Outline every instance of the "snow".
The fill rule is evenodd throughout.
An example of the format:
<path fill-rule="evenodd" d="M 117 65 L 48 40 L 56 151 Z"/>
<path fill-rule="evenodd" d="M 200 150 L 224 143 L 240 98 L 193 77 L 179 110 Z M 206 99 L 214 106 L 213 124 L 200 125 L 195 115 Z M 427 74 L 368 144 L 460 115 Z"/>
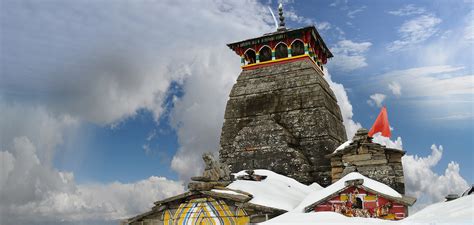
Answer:
<path fill-rule="evenodd" d="M 227 188 L 246 192 L 252 194 L 253 198 L 249 201 L 250 203 L 289 211 L 293 209 L 309 194 L 313 191 L 315 191 L 315 187 L 310 187 L 299 182 L 293 179 L 273 172 L 268 170 L 258 169 L 254 171 L 256 175 L 264 175 L 268 177 L 263 180 L 259 181 L 237 180 L 232 182 Z M 245 171 L 241 171 L 233 175 L 237 176 L 246 174 Z"/>
<path fill-rule="evenodd" d="M 411 216 L 408 217 L 403 221 L 408 222 L 412 222 L 412 224 L 420 224 L 428 221 L 432 224 L 474 224 L 474 195 L 469 195 L 447 202 L 442 202 L 433 204 L 419 211 Z"/>
<path fill-rule="evenodd" d="M 243 194 L 235 191 L 229 190 L 215 189 L 210 190 L 213 192 L 214 192 L 226 194 L 236 195 L 247 196 Z"/>
<path fill-rule="evenodd" d="M 295 224 L 302 225 L 328 225 L 326 224 L 335 225 L 354 225 L 352 224 L 363 225 L 370 224 L 385 225 L 396 224 L 396 222 L 383 220 L 372 218 L 351 217 L 347 217 L 341 214 L 333 212 L 312 212 L 308 213 L 296 212 L 289 212 L 262 223 L 260 225 L 291 225 Z"/>
<path fill-rule="evenodd" d="M 375 134 L 374 133 L 372 142 L 375 143 L 377 143 L 386 147 L 389 148 L 401 150 L 403 150 L 402 141 L 400 137 L 399 137 L 394 141 L 393 141 L 388 137 L 386 137 L 382 136 L 380 132 L 379 132 Z M 336 148 L 333 153 L 335 153 L 346 148 L 347 147 L 352 143 L 352 139 L 345 142 Z"/>
<path fill-rule="evenodd" d="M 345 188 L 345 181 L 357 179 L 363 179 L 364 181 L 362 185 L 368 188 L 386 195 L 399 198 L 403 196 L 390 187 L 384 184 L 364 176 L 357 172 L 353 172 L 348 174 L 339 180 L 329 186 L 325 188 L 320 190 L 314 191 L 305 198 L 294 210 L 298 212 L 303 212 L 305 207 L 306 207 L 331 195 Z"/>
<path fill-rule="evenodd" d="M 333 153 L 337 153 L 336 152 L 345 148 L 349 146 L 352 142 L 352 140 L 349 140 L 345 142 L 338 147 L 336 149 Z"/>
<path fill-rule="evenodd" d="M 315 182 L 310 185 L 308 186 L 313 190 L 320 190 L 324 188 L 320 185 L 317 183 Z"/>
<path fill-rule="evenodd" d="M 452 201 L 433 204 L 405 219 L 397 221 L 392 221 L 373 218 L 345 217 L 347 216 L 332 212 L 317 212 L 305 213 L 293 211 L 283 214 L 268 221 L 259 224 L 264 225 L 291 225 L 295 224 L 302 225 L 364 225 L 368 224 L 387 225 L 449 225 L 453 224 L 460 225 L 472 225 L 474 220 L 474 195 L 469 195 Z"/>

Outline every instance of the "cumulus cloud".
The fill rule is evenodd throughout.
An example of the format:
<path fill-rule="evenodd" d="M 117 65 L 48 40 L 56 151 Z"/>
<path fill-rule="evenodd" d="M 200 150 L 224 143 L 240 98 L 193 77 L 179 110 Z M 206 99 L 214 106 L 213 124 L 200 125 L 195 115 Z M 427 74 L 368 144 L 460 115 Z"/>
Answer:
<path fill-rule="evenodd" d="M 392 93 L 394 95 L 398 97 L 402 96 L 401 95 L 401 87 L 399 83 L 397 82 L 390 82 L 388 85 L 388 87 Z"/>
<path fill-rule="evenodd" d="M 345 127 L 347 138 L 351 139 L 357 131 L 357 130 L 363 126 L 360 123 L 356 122 L 352 119 L 353 115 L 352 105 L 349 100 L 347 93 L 343 85 L 333 81 L 330 74 L 326 68 L 324 71 L 324 77 L 328 83 L 331 89 L 334 93 L 336 97 L 338 105 L 339 105 L 343 119 L 343 122 Z"/>
<path fill-rule="evenodd" d="M 385 99 L 386 99 L 386 94 L 376 93 L 372 95 L 371 94 L 368 101 L 367 99 L 367 103 L 372 106 L 382 107 L 382 104 Z"/>
<path fill-rule="evenodd" d="M 30 224 L 34 223 L 45 224 L 60 222 L 67 222 L 76 223 L 94 220 L 98 221 L 113 220 L 142 212 L 150 207 L 153 201 L 176 194 L 184 191 L 183 183 L 160 177 L 153 177 L 132 183 L 125 183 L 115 182 L 108 184 L 76 184 L 73 173 L 55 169 L 52 162 L 52 158 L 68 130 L 78 127 L 77 120 L 66 116 L 56 115 L 47 112 L 45 108 L 6 103 L 0 100 L 0 107 L 2 114 L 0 121 L 0 130 L 2 130 L 0 152 L 1 169 L 0 174 L 0 224 Z"/>
<path fill-rule="evenodd" d="M 106 125 L 112 125 L 134 115 L 141 109 L 151 111 L 158 120 L 165 110 L 164 105 L 172 83 L 183 86 L 184 96 L 176 101 L 176 109 L 170 112 L 173 125 L 177 130 L 180 147 L 173 160 L 173 168 L 183 177 L 195 174 L 201 167 L 200 152 L 216 150 L 226 97 L 239 71 L 239 58 L 226 47 L 226 43 L 262 34 L 271 30 L 271 17 L 261 3 L 238 1 L 209 1 L 195 2 L 183 1 L 163 2 L 159 1 L 147 2 L 126 1 L 112 4 L 108 2 L 56 2 L 52 4 L 37 2 L 9 1 L 2 4 L 1 29 L 6 34 L 2 36 L 2 63 L 2 74 L 0 78 L 0 100 L 8 99 L 8 103 L 1 101 L 0 136 L 0 155 L 2 161 L 0 218 L 4 224 L 29 224 L 39 221 L 48 224 L 71 221 L 94 220 L 103 221 L 136 214 L 149 208 L 152 202 L 183 191 L 182 182 L 153 177 L 133 183 L 87 184 L 76 184 L 72 173 L 55 170 L 52 157 L 69 129 L 76 129 L 84 122 Z M 182 169 L 177 162 L 185 162 L 188 169 Z"/>
<path fill-rule="evenodd" d="M 398 137 L 394 140 L 392 140 L 388 137 L 386 137 L 382 136 L 380 132 L 373 135 L 373 142 L 376 143 L 383 145 L 389 148 L 398 149 L 403 150 L 403 143 L 401 137 Z"/>
<path fill-rule="evenodd" d="M 438 30 L 437 25 L 443 21 L 439 18 L 431 14 L 422 15 L 413 19 L 404 22 L 398 30 L 399 35 L 400 39 L 395 41 L 391 43 L 387 46 L 387 50 L 392 52 L 406 49 L 423 42 L 435 34 Z"/>
<path fill-rule="evenodd" d="M 158 119 L 163 112 L 163 103 L 171 82 L 182 81 L 193 74 L 194 65 L 210 63 L 218 58 L 211 57 L 215 52 L 228 51 L 223 43 L 229 42 L 233 37 L 238 39 L 268 31 L 269 27 L 266 22 L 271 20 L 270 14 L 258 3 L 244 2 L 211 1 L 195 2 L 179 1 L 174 3 L 157 1 L 151 2 L 139 2 L 129 1 L 111 4 L 107 2 L 84 2 L 71 5 L 63 3 L 53 4 L 32 3 L 27 7 L 20 1 L 10 1 L 2 4 L 7 10 L 2 10 L 2 31 L 6 34 L 2 38 L 2 59 L 10 63 L 3 64 L 4 75 L 0 84 L 3 93 L 22 100 L 33 99 L 47 106 L 49 110 L 59 113 L 66 113 L 84 120 L 100 124 L 110 124 L 136 114 L 138 108 L 151 110 Z"/>
<path fill-rule="evenodd" d="M 426 13 L 426 9 L 421 7 L 416 7 L 416 6 L 412 4 L 408 4 L 399 9 L 391 11 L 388 11 L 388 13 L 394 15 L 399 16 L 403 16 L 418 15 Z"/>
<path fill-rule="evenodd" d="M 329 66 L 332 68 L 345 72 L 353 71 L 354 70 L 365 67 L 368 65 L 366 61 L 366 54 L 372 44 L 373 43 L 367 42 L 354 42 L 350 40 L 340 40 L 331 50 L 335 55 L 331 62 Z"/>
<path fill-rule="evenodd" d="M 402 161 L 404 168 L 404 173 L 406 189 L 406 194 L 417 198 L 417 201 L 411 210 L 416 211 L 432 203 L 443 201 L 445 196 L 449 194 L 460 194 L 466 190 L 469 186 L 466 180 L 459 174 L 460 170 L 459 164 L 455 162 L 450 162 L 445 170 L 444 174 L 438 174 L 433 172 L 433 168 L 439 164 L 443 154 L 443 146 L 437 146 L 433 144 L 431 147 L 431 154 L 425 157 L 414 155 L 406 155 L 402 157 Z"/>

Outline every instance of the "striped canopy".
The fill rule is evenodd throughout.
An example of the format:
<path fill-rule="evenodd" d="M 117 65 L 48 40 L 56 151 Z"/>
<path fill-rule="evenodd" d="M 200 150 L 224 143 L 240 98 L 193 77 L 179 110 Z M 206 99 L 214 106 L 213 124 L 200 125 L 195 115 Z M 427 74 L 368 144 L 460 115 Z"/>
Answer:
<path fill-rule="evenodd" d="M 193 199 L 187 202 L 182 203 L 174 213 L 168 210 L 163 213 L 164 225 L 245 225 L 249 223 L 249 217 L 243 209 L 228 206 L 224 200 L 216 200 L 213 198 L 208 197 L 204 198 Z M 231 208 L 235 208 L 235 210 L 231 210 Z"/>

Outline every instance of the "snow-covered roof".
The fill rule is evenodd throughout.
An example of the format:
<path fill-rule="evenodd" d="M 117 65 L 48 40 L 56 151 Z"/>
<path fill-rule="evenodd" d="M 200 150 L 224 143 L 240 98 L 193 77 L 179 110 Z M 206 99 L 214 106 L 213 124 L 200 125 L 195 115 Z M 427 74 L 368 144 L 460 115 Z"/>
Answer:
<path fill-rule="evenodd" d="M 242 180 L 235 180 L 226 187 L 230 189 L 246 192 L 252 195 L 254 197 L 248 202 L 250 203 L 284 210 L 289 211 L 293 209 L 310 193 L 318 189 L 315 184 L 312 188 L 293 179 L 273 172 L 268 170 L 258 169 L 253 171 L 257 175 L 263 175 L 268 177 L 260 181 Z M 234 174 L 235 176 L 246 175 L 245 170 Z"/>
<path fill-rule="evenodd" d="M 295 211 L 301 212 L 305 211 L 305 208 L 330 196 L 346 188 L 345 182 L 347 181 L 361 179 L 363 180 L 362 186 L 363 186 L 373 191 L 395 198 L 402 198 L 402 195 L 387 185 L 377 181 L 371 179 L 356 172 L 353 172 L 348 174 L 339 180 L 327 187 L 318 191 L 314 191 L 307 196 L 295 209 Z"/>
<path fill-rule="evenodd" d="M 386 148 L 399 150 L 403 150 L 402 141 L 400 137 L 393 141 L 388 137 L 386 137 L 382 136 L 380 132 L 373 135 L 372 138 L 371 142 L 374 143 L 379 144 L 386 147 Z M 355 141 L 352 140 L 356 137 L 353 137 L 353 138 L 345 142 L 339 146 L 334 150 L 333 154 L 344 149 L 348 147 Z"/>
<path fill-rule="evenodd" d="M 364 225 L 368 224 L 387 225 L 427 225 L 431 224 L 446 225 L 456 224 L 457 225 L 472 225 L 474 210 L 474 195 L 470 195 L 448 202 L 442 202 L 431 205 L 420 211 L 402 220 L 394 221 L 372 218 L 352 217 L 348 217 L 338 213 L 332 212 L 316 212 L 306 213 L 293 211 L 283 214 L 268 221 L 261 223 L 261 225 L 291 225 L 295 224 L 302 225 Z"/>

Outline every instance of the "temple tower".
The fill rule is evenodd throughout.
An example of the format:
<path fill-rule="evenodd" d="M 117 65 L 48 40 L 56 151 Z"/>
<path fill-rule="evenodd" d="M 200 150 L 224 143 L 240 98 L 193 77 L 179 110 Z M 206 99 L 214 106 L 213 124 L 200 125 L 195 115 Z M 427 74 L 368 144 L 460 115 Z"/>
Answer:
<path fill-rule="evenodd" d="M 220 143 L 220 160 L 231 166 L 232 173 L 245 169 L 267 169 L 294 178 L 303 183 L 317 182 L 324 186 L 331 184 L 331 171 L 330 160 L 325 157 L 347 139 L 340 110 L 334 94 L 323 76 L 324 64 L 333 56 L 314 26 L 310 26 L 297 29 L 286 29 L 284 21 L 283 12 L 280 5 L 280 25 L 276 31 L 262 36 L 229 44 L 227 45 L 241 57 L 242 71 L 231 91 L 226 108 Z"/>

